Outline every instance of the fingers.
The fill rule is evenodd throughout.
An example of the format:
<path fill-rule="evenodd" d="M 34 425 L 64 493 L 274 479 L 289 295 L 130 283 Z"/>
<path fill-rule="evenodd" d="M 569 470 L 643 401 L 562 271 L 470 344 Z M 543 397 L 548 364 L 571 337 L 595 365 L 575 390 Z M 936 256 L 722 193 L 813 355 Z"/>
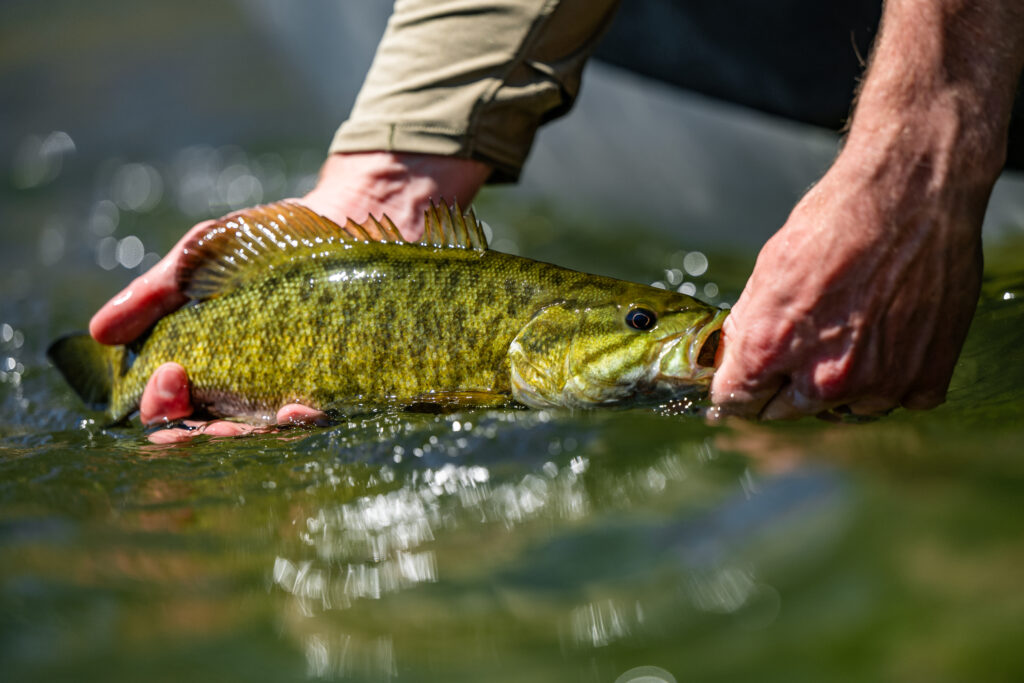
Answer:
<path fill-rule="evenodd" d="M 847 405 L 849 411 L 852 415 L 870 417 L 878 417 L 886 415 L 890 413 L 901 405 L 900 400 L 884 397 L 875 397 L 849 402 Z"/>
<path fill-rule="evenodd" d="M 763 407 L 759 416 L 763 420 L 778 420 L 795 419 L 809 415 L 814 415 L 831 409 L 834 405 L 814 397 L 798 389 L 795 384 L 790 383 L 785 386 L 769 401 Z"/>
<path fill-rule="evenodd" d="M 938 406 L 945 402 L 946 398 L 946 394 L 945 390 L 930 390 L 924 391 L 914 392 L 908 395 L 902 402 L 903 407 L 910 410 L 927 410 Z"/>
<path fill-rule="evenodd" d="M 180 443 L 188 440 L 194 437 L 194 430 L 187 428 L 170 428 L 156 431 L 148 435 L 147 438 L 152 444 L 167 444 Z"/>
<path fill-rule="evenodd" d="M 713 382 L 710 397 L 716 408 L 715 416 L 720 417 L 732 416 L 753 419 L 760 417 L 765 406 L 773 402 L 774 398 L 782 389 L 784 382 L 783 378 L 775 378 L 753 387 L 740 382 L 734 382 L 729 376 L 720 382 L 716 376 Z"/>
<path fill-rule="evenodd" d="M 220 420 L 222 421 L 205 422 L 193 420 L 187 420 L 182 423 L 182 426 L 158 430 L 148 435 L 149 442 L 156 444 L 168 444 L 184 442 L 201 435 L 224 437 L 242 436 L 266 430 L 257 426 Z"/>
<path fill-rule="evenodd" d="M 90 321 L 89 330 L 94 339 L 104 344 L 125 344 L 137 338 L 158 319 L 182 306 L 187 300 L 177 284 L 177 270 L 183 251 L 187 245 L 196 240 L 207 231 L 214 221 L 206 221 L 190 229 L 158 264 L 136 279 L 123 290 L 100 308 Z"/>
<path fill-rule="evenodd" d="M 170 423 L 187 417 L 193 413 L 188 377 L 183 367 L 175 363 L 165 363 L 156 370 L 147 384 L 140 402 L 140 418 L 144 425 Z M 223 437 L 243 436 L 268 430 L 266 427 L 224 420 L 206 421 L 184 420 L 180 425 L 152 432 L 148 437 L 151 442 L 159 444 L 178 443 L 201 435 Z M 281 408 L 276 415 L 277 425 L 316 426 L 325 426 L 330 423 L 327 413 L 293 402 Z"/>
<path fill-rule="evenodd" d="M 734 319 L 730 316 L 723 326 L 723 334 L 718 351 L 720 363 L 712 381 L 710 392 L 710 399 L 715 406 L 714 417 L 736 416 L 751 419 L 756 418 L 761 414 L 763 407 L 775 397 L 785 384 L 786 378 L 779 374 L 758 372 L 752 368 L 736 338 Z"/>
<path fill-rule="evenodd" d="M 140 419 L 144 425 L 177 420 L 191 415 L 193 411 L 187 374 L 183 367 L 175 363 L 166 363 L 157 368 L 147 383 L 140 402 Z"/>
<path fill-rule="evenodd" d="M 292 403 L 281 408 L 278 412 L 276 418 L 278 424 L 290 424 L 304 426 L 325 426 L 329 423 L 329 419 L 326 413 L 297 403 Z"/>
<path fill-rule="evenodd" d="M 217 420 L 206 422 L 195 420 L 185 420 L 177 426 L 152 432 L 147 438 L 154 444 L 168 444 L 184 442 L 199 436 L 228 437 L 236 437 L 268 432 L 274 430 L 275 426 L 255 425 L 225 420 Z M 277 417 L 278 426 L 284 425 L 301 426 L 326 426 L 329 421 L 326 413 L 298 404 L 289 404 L 279 411 Z"/>

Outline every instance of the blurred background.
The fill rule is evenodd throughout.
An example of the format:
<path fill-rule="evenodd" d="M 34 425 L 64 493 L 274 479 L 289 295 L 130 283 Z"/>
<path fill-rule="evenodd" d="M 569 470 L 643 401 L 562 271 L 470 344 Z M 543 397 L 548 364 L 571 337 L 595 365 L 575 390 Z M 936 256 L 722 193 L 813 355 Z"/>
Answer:
<path fill-rule="evenodd" d="M 142 4 L 115 0 L 87 4 L 9 0 L 0 7 L 0 94 L 0 157 L 6 171 L 5 193 L 40 190 L 55 183 L 89 185 L 94 198 L 112 200 L 119 211 L 143 213 L 167 204 L 198 220 L 227 210 L 300 192 L 309 186 L 335 127 L 347 116 L 391 8 L 387 1 L 188 0 Z M 512 201 L 544 201 L 587 215 L 643 222 L 686 245 L 755 248 L 782 223 L 795 200 L 822 173 L 837 150 L 834 131 L 788 120 L 762 111 L 798 116 L 839 129 L 875 28 L 877 2 L 850 2 L 846 14 L 798 2 L 763 8 L 735 2 L 682 14 L 679 2 L 636 0 L 626 6 L 586 73 L 582 94 L 573 113 L 543 130 L 518 187 L 497 190 Z M 1008 176 L 996 189 L 985 232 L 994 238 L 1024 223 L 1024 201 L 1019 178 Z M 82 207 L 57 227 L 3 224 L 4 236 L 33 234 L 50 261 L 58 233 L 72 245 L 95 206 Z M 611 64 L 615 63 L 695 88 L 686 92 Z M 737 96 L 760 109 L 740 107 L 700 93 Z M 713 14 L 734 16 L 732 25 Z"/>

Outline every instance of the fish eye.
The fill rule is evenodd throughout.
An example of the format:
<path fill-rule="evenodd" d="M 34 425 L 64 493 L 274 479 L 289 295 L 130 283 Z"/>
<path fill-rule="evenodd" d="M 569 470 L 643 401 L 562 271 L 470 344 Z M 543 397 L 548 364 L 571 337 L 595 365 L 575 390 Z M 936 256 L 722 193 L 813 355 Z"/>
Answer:
<path fill-rule="evenodd" d="M 655 313 L 649 309 L 638 307 L 632 309 L 626 314 L 625 323 L 636 330 L 645 331 L 652 329 L 657 323 L 657 317 Z"/>

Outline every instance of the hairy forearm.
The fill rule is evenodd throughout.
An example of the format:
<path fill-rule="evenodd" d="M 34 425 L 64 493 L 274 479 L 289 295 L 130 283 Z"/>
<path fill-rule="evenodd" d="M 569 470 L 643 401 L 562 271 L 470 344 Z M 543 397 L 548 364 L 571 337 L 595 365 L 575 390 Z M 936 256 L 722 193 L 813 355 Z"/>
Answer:
<path fill-rule="evenodd" d="M 890 0 L 886 4 L 882 26 L 852 120 L 845 147 L 867 164 L 882 163 L 922 185 L 921 192 L 947 185 L 990 187 L 1002 168 L 1005 159 L 1006 135 L 1016 87 L 1024 58 L 1024 6 L 1017 0 Z"/>

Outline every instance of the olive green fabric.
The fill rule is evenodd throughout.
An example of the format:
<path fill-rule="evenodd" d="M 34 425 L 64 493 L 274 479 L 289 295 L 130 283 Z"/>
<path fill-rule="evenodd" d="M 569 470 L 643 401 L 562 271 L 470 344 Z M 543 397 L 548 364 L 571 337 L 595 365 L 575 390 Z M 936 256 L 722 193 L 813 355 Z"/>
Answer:
<path fill-rule="evenodd" d="M 330 152 L 389 151 L 427 153 L 476 159 L 494 166 L 491 182 L 517 179 L 539 125 L 568 112 L 579 90 L 582 69 L 618 6 L 617 0 L 398 0 L 369 72 L 349 119 L 340 127 L 332 143 Z"/>

